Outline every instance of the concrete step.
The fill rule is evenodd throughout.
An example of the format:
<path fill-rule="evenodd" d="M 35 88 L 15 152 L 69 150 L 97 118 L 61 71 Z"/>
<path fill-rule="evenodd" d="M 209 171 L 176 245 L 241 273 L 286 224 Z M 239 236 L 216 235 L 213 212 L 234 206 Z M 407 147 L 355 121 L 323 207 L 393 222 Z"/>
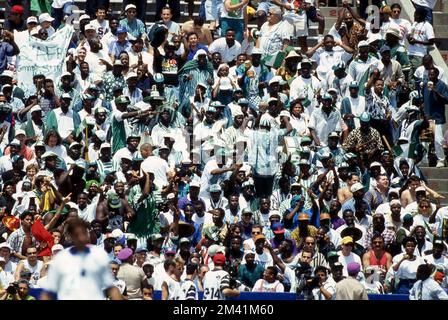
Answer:
<path fill-rule="evenodd" d="M 434 12 L 433 14 L 434 22 L 434 28 L 436 31 L 436 26 L 441 25 L 445 25 L 445 27 L 448 23 L 448 12 Z"/>
<path fill-rule="evenodd" d="M 438 179 L 442 180 L 444 179 L 448 180 L 448 167 L 443 168 L 429 167 L 422 167 L 420 168 L 424 175 L 427 179 Z M 444 191 L 448 191 L 448 188 L 444 190 Z"/>
<path fill-rule="evenodd" d="M 429 179 L 428 184 L 428 186 L 432 189 L 436 191 L 448 190 L 448 180 L 446 179 Z"/>

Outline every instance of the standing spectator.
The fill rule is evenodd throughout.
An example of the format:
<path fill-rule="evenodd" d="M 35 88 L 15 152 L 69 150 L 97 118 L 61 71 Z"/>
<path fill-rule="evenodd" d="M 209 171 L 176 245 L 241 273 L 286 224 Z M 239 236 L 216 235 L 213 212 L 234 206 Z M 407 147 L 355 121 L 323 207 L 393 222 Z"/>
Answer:
<path fill-rule="evenodd" d="M 443 148 L 443 128 L 446 122 L 445 111 L 445 106 L 448 100 L 448 86 L 441 80 L 439 80 L 439 70 L 433 66 L 428 72 L 428 81 L 423 84 L 423 88 L 424 110 L 427 117 L 435 122 L 434 137 L 435 150 L 438 161 L 436 167 L 445 167 L 445 156 Z"/>
<path fill-rule="evenodd" d="M 368 300 L 367 292 L 363 285 L 356 279 L 360 270 L 360 264 L 356 262 L 352 262 L 347 265 L 348 277 L 336 283 L 336 300 Z"/>
<path fill-rule="evenodd" d="M 23 17 L 24 15 L 24 9 L 22 6 L 18 5 L 14 5 L 11 9 L 7 18 L 4 25 L 4 29 L 13 32 L 14 30 L 19 31 L 27 30 L 25 21 Z"/>
<path fill-rule="evenodd" d="M 0 33 L 0 40 L 4 40 L 0 42 L 0 73 L 2 73 L 6 70 L 8 69 L 8 59 L 15 55 L 17 55 L 21 52 L 17 45 L 14 41 L 14 36 L 12 32 L 5 30 L 3 30 L 1 35 Z"/>
<path fill-rule="evenodd" d="M 448 295 L 445 291 L 431 276 L 433 266 L 429 264 L 423 264 L 418 266 L 417 273 L 417 277 L 418 281 L 414 284 L 409 293 L 409 300 L 448 300 Z"/>
<path fill-rule="evenodd" d="M 240 40 L 236 41 L 235 39 L 237 34 L 231 27 L 226 30 L 225 36 L 217 39 L 211 44 L 208 51 L 212 54 L 216 52 L 220 53 L 222 58 L 222 62 L 227 63 L 231 66 L 235 63 L 237 57 L 241 52 L 241 45 Z"/>
<path fill-rule="evenodd" d="M 433 10 L 436 4 L 437 0 L 412 0 L 412 2 L 416 10 L 421 10 L 423 17 L 423 19 L 432 25 L 433 23 Z"/>
<path fill-rule="evenodd" d="M 129 36 L 133 39 L 137 38 L 141 38 L 146 34 L 145 31 L 145 25 L 140 19 L 136 18 L 137 12 L 136 6 L 132 4 L 130 4 L 125 7 L 125 10 L 126 18 L 123 19 L 119 21 L 119 25 L 127 30 Z"/>
<path fill-rule="evenodd" d="M 433 27 L 431 23 L 425 20 L 425 10 L 422 8 L 417 8 L 414 14 L 414 19 L 415 21 L 412 26 L 409 34 L 407 39 L 410 44 L 408 50 L 409 59 L 411 64 L 411 76 L 415 71 L 422 63 L 422 59 L 428 52 L 428 47 L 432 46 L 435 40 L 435 36 Z"/>
<path fill-rule="evenodd" d="M 226 36 L 229 29 L 234 30 L 236 40 L 241 44 L 244 38 L 244 34 L 247 29 L 247 19 L 248 21 L 247 12 L 247 6 L 250 0 L 241 0 L 237 2 L 230 0 L 225 0 L 223 4 L 221 18 L 221 36 Z"/>
<path fill-rule="evenodd" d="M 107 254 L 99 248 L 94 246 L 88 246 L 90 239 L 87 227 L 87 223 L 78 218 L 71 218 L 67 224 L 67 230 L 71 237 L 73 246 L 64 250 L 53 260 L 48 273 L 48 279 L 40 298 L 46 300 L 55 299 L 56 295 L 59 300 L 75 300 L 86 299 L 97 300 L 104 299 L 104 293 L 111 298 L 115 300 L 121 300 L 122 297 L 118 288 L 113 285 L 113 277 L 109 266 Z"/>
<path fill-rule="evenodd" d="M 273 55 L 279 51 L 283 50 L 289 45 L 290 41 L 290 37 L 287 26 L 282 20 L 282 9 L 276 6 L 269 9 L 267 22 L 262 25 L 260 29 L 260 35 L 256 43 L 256 47 L 262 50 L 263 57 Z"/>

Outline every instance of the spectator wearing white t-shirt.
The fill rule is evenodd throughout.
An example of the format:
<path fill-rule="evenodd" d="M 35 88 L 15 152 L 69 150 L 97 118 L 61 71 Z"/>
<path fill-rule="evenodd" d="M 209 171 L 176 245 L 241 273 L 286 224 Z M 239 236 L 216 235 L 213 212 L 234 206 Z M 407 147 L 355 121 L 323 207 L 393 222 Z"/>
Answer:
<path fill-rule="evenodd" d="M 417 81 L 422 82 L 426 82 L 428 81 L 428 77 L 429 69 L 433 68 L 433 67 L 439 70 L 439 72 L 438 79 L 443 81 L 443 82 L 447 83 L 444 72 L 443 68 L 440 67 L 435 65 L 432 57 L 429 53 L 423 57 L 422 61 L 422 65 L 417 68 L 414 73 L 414 77 Z"/>
<path fill-rule="evenodd" d="M 425 13 L 423 9 L 417 8 L 414 14 L 414 18 L 415 22 L 413 24 L 410 32 L 408 36 L 408 40 L 409 44 L 408 51 L 409 58 L 411 65 L 411 74 L 413 74 L 418 67 L 422 64 L 422 60 L 424 56 L 428 53 L 428 47 L 434 45 L 435 36 L 433 26 L 429 22 L 425 21 Z"/>
<path fill-rule="evenodd" d="M 344 266 L 343 273 L 344 277 L 348 277 L 348 273 L 347 266 L 349 263 L 354 262 L 358 263 L 362 266 L 361 258 L 356 254 L 352 252 L 354 244 L 353 238 L 349 236 L 345 236 L 341 241 L 342 247 L 341 251 L 338 252 L 338 257 L 339 255 L 338 261 Z"/>
<path fill-rule="evenodd" d="M 229 63 L 236 60 L 237 56 L 241 53 L 241 43 L 235 40 L 236 34 L 234 29 L 228 29 L 225 35 L 226 36 L 216 39 L 210 46 L 208 51 L 212 54 L 218 51 L 221 55 L 223 63 Z"/>
<path fill-rule="evenodd" d="M 253 288 L 252 287 L 252 292 L 268 292 L 273 293 L 280 292 L 284 292 L 284 286 L 277 280 L 276 280 L 278 272 L 277 268 L 273 266 L 268 266 L 270 267 L 267 267 L 263 274 L 263 279 L 260 279 L 256 281 Z"/>
<path fill-rule="evenodd" d="M 407 19 L 400 18 L 400 16 L 402 9 L 400 5 L 401 4 L 395 3 L 391 5 L 391 12 L 389 20 L 389 28 L 394 27 L 392 28 L 396 28 L 399 30 L 400 40 L 400 44 L 403 45 L 405 44 L 405 40 L 411 30 L 412 25 L 411 24 Z"/>

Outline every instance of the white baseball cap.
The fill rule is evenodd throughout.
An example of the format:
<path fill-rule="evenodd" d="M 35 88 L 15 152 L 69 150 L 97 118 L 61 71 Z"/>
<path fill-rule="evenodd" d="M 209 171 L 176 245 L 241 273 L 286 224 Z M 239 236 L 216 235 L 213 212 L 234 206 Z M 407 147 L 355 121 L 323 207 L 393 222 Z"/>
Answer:
<path fill-rule="evenodd" d="M 130 9 L 137 9 L 137 7 L 133 4 L 128 4 L 125 8 L 125 12 Z"/>
<path fill-rule="evenodd" d="M 352 194 L 353 193 L 360 190 L 364 189 L 364 186 L 360 183 L 358 182 L 352 185 L 350 191 L 351 189 Z"/>
<path fill-rule="evenodd" d="M 87 19 L 90 20 L 91 18 L 89 15 L 85 14 L 84 14 L 80 16 L 79 21 Z"/>
<path fill-rule="evenodd" d="M 49 13 L 41 13 L 43 14 L 39 15 L 39 23 L 47 22 L 51 22 L 55 20 L 55 19 L 51 17 Z"/>
<path fill-rule="evenodd" d="M 38 23 L 38 21 L 37 17 L 33 16 L 29 16 L 31 17 L 28 17 L 26 22 L 27 24 L 31 23 L 35 22 L 33 23 Z"/>
<path fill-rule="evenodd" d="M 85 29 L 85 31 L 89 30 L 92 30 L 96 31 L 96 29 L 93 25 L 89 23 L 90 24 L 85 25 L 84 31 Z"/>

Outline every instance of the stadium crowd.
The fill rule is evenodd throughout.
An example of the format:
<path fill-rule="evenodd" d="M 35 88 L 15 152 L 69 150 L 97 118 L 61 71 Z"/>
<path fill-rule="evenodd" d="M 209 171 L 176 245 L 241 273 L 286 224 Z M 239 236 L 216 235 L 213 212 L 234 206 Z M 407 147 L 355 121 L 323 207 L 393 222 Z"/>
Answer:
<path fill-rule="evenodd" d="M 7 0 L 5 22 L 0 34 L 0 300 L 63 299 L 153 299 L 157 290 L 164 300 L 220 300 L 239 296 L 241 292 L 293 292 L 307 300 L 368 299 L 368 294 L 405 294 L 411 299 L 448 299 L 448 207 L 440 205 L 445 197 L 430 187 L 421 167 L 445 168 L 448 134 L 445 130 L 448 90 L 444 68 L 435 64 L 430 52 L 436 42 L 432 21 L 433 0 L 413 0 L 415 11 L 412 22 L 401 17 L 402 6 L 392 1 L 372 1 L 379 11 L 373 19 L 364 15 L 364 2 L 338 1 L 337 20 L 331 27 L 318 6 L 335 5 L 337 1 L 287 0 L 202 0 L 198 14 L 192 1 L 186 1 L 190 20 L 180 24 L 181 8 L 179 0 L 156 1 L 156 16 L 147 16 L 147 0 L 124 1 L 121 14 L 115 15 L 108 0 L 87 0 L 85 13 L 73 20 L 73 0 Z M 56 68 L 46 69 L 38 54 L 51 55 L 42 49 L 68 34 L 67 46 L 61 42 L 58 50 L 63 56 Z"/>

